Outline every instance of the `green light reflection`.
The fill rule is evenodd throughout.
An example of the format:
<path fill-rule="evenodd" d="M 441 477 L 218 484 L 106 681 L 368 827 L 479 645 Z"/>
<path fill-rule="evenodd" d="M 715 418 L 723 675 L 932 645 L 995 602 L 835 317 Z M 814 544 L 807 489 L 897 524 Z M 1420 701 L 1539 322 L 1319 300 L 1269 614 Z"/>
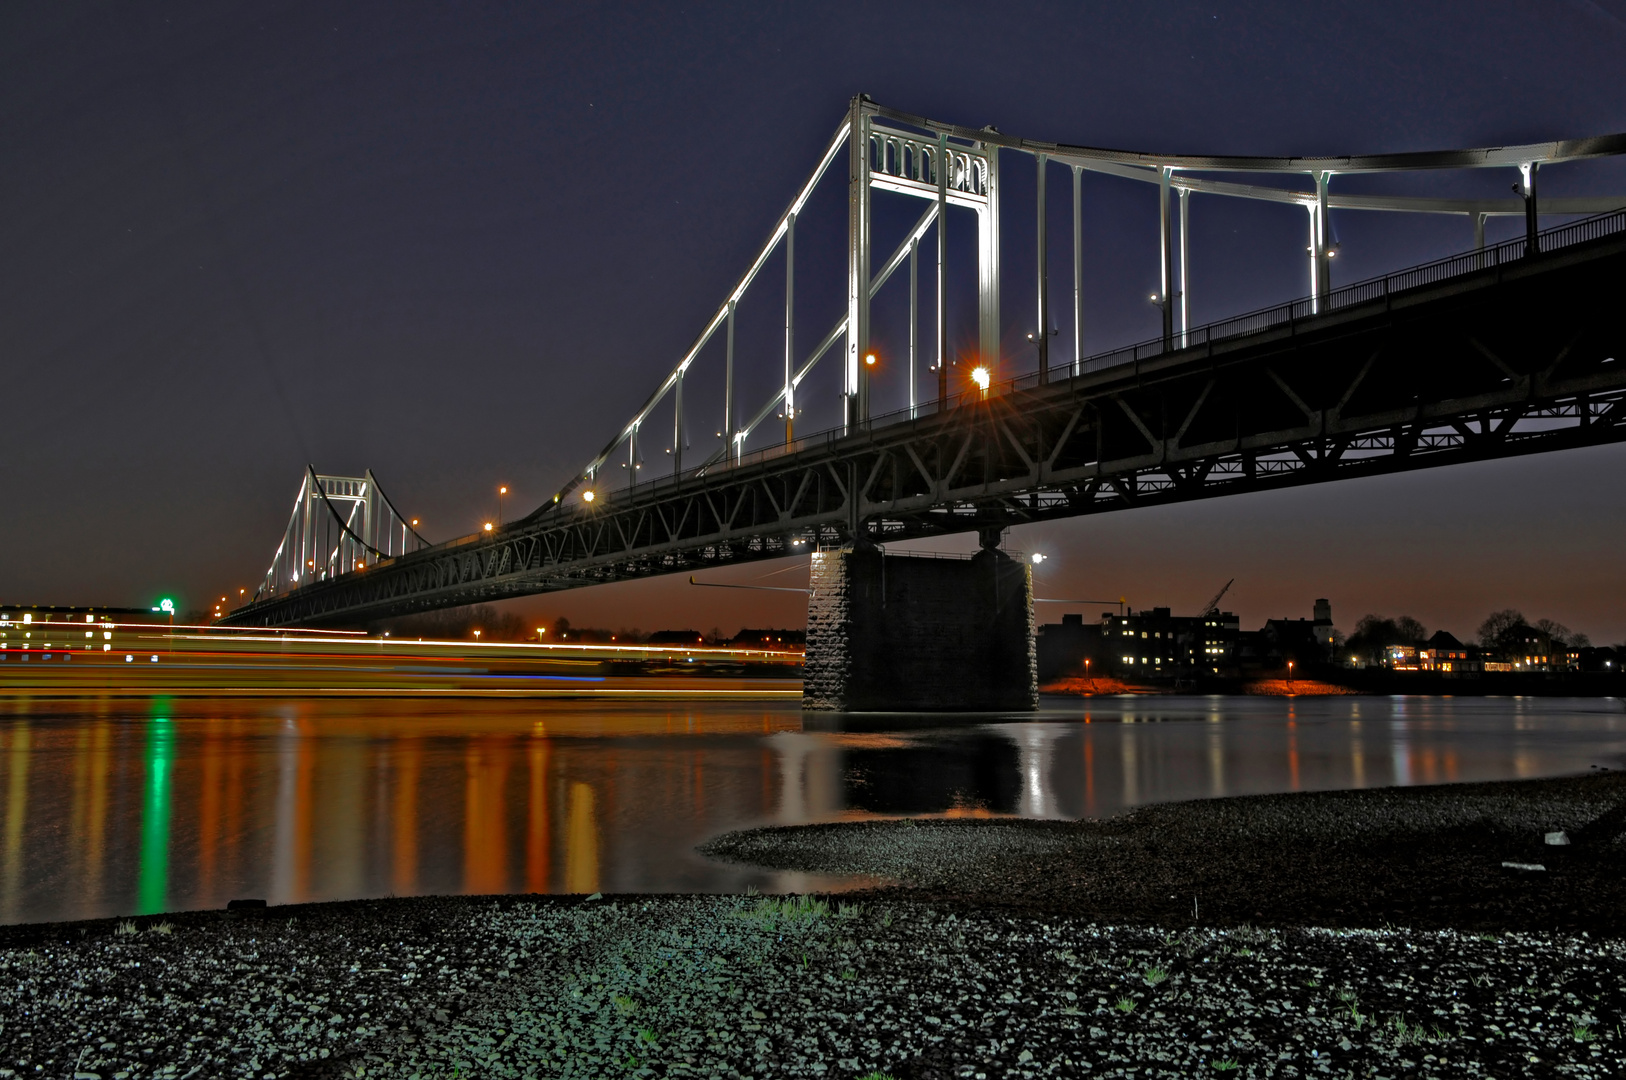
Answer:
<path fill-rule="evenodd" d="M 146 755 L 146 781 L 142 824 L 137 907 L 137 914 L 154 914 L 167 910 L 169 832 L 174 740 L 173 722 L 167 715 L 155 715 L 150 719 Z M 153 702 L 154 713 L 169 711 L 167 699 L 158 699 Z"/>

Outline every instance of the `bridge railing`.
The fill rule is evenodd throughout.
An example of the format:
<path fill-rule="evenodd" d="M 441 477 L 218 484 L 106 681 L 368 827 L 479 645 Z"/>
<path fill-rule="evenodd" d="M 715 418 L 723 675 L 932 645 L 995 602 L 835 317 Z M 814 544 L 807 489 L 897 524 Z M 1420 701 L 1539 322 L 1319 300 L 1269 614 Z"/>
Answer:
<path fill-rule="evenodd" d="M 1198 326 L 1177 337 L 1174 349 L 1168 349 L 1160 337 L 1092 355 L 1077 365 L 1077 375 L 1092 374 L 1293 324 L 1323 314 L 1355 308 L 1405 291 L 1515 263 L 1525 258 L 1527 239 L 1522 237 L 1343 286 L 1319 298 L 1305 297 Z M 830 446 L 853 435 L 908 423 L 929 421 L 941 411 L 941 401 L 933 399 L 915 407 L 872 416 L 855 432 L 836 427 L 742 454 L 731 463 L 716 463 L 687 470 L 680 476 L 667 475 L 640 482 L 631 490 L 642 493 L 697 477 Z M 1550 228 L 1538 233 L 1538 252 L 1549 253 L 1626 231 L 1625 208 Z M 1037 371 L 997 382 L 986 390 L 968 391 L 948 398 L 950 409 L 1017 390 L 1032 389 L 1041 384 Z M 1052 366 L 1049 381 L 1057 384 L 1075 375 L 1073 363 Z M 613 497 L 629 489 L 609 486 L 606 493 Z"/>
<path fill-rule="evenodd" d="M 1304 297 L 1206 324 L 1176 336 L 1176 351 L 1206 347 L 1211 343 L 1258 333 L 1319 315 L 1361 306 L 1412 289 L 1515 263 L 1526 257 L 1527 238 L 1521 237 L 1498 244 L 1451 256 L 1343 286 L 1319 298 Z M 1546 254 L 1608 236 L 1626 233 L 1626 208 L 1543 230 L 1538 236 L 1538 251 Z M 1097 372 L 1167 354 L 1161 337 L 1088 357 L 1079 366 L 1080 374 Z M 1028 388 L 1039 384 L 1037 371 L 1001 383 L 999 388 Z M 1073 364 L 1064 364 L 1050 368 L 1051 382 L 1072 375 Z"/>

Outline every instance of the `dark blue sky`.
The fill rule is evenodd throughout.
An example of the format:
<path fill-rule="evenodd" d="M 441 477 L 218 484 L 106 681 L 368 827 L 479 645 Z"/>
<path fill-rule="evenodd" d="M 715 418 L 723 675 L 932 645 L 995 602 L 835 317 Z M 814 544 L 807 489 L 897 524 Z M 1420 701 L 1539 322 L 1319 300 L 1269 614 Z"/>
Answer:
<path fill-rule="evenodd" d="M 1626 131 L 1626 6 L 1616 2 L 1488 3 L 1201 4 L 459 5 L 150 4 L 7 5 L 0 24 L 0 601 L 140 604 L 171 592 L 198 606 L 263 574 L 308 461 L 331 473 L 375 469 L 393 498 L 438 539 L 470 532 L 493 513 L 496 484 L 511 484 L 510 516 L 535 505 L 591 457 L 677 359 L 737 277 L 831 135 L 852 93 L 946 120 L 1057 141 L 1186 153 L 1353 153 L 1498 144 Z M 1466 635 L 1489 609 L 1513 604 L 1611 641 L 1626 636 L 1619 540 L 1626 524 L 1625 451 L 1612 448 L 1078 521 L 1016 533 L 1015 546 L 1052 553 L 1042 595 L 1109 595 L 1192 610 L 1229 577 L 1244 623 L 1303 613 L 1324 594 L 1347 630 L 1364 611 L 1406 612 Z M 1193 201 L 1193 315 L 1199 322 L 1303 293 L 1302 211 Z M 1087 335 L 1100 348 L 1155 333 L 1155 200 L 1137 185 L 1091 178 L 1087 192 Z M 800 621 L 793 597 L 692 589 L 664 581 L 524 602 L 526 611 L 616 626 Z M 1468 247 L 1467 223 L 1337 215 L 1343 281 Z M 1007 159 L 1006 336 L 1017 364 L 1030 305 L 1032 164 Z M 842 226 L 839 195 L 799 233 L 802 341 L 825 329 Z M 1607 164 L 1544 173 L 1544 193 L 1626 193 L 1626 170 Z M 1393 190 L 1506 191 L 1511 174 L 1387 180 Z M 741 348 L 778 365 L 771 327 Z M 1062 217 L 1052 247 L 1060 277 L 1069 263 Z M 779 299 L 767 293 L 754 316 L 767 328 Z"/>

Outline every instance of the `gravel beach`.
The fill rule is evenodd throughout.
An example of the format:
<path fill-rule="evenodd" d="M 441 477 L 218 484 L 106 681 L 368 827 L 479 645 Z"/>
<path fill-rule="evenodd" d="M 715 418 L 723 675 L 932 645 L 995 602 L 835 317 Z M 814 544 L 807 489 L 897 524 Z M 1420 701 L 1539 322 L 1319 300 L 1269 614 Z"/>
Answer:
<path fill-rule="evenodd" d="M 779 866 L 885 875 L 899 885 L 835 897 L 669 896 L 416 898 L 0 928 L 0 1076 L 111 1078 L 770 1076 L 840 1077 L 1237 1076 L 1615 1076 L 1626 1074 L 1626 945 L 1619 934 L 1622 779 L 1612 774 L 1571 780 L 1227 800 L 1147 808 L 1102 823 L 870 822 L 729 834 L 708 846 L 715 853 Z M 1561 828 L 1574 843 L 1552 848 L 1543 833 Z M 1541 855 L 1546 871 L 1503 869 Z M 1185 895 L 1167 890 L 1180 874 L 1196 883 Z M 1468 876 L 1442 893 L 1451 869 Z"/>

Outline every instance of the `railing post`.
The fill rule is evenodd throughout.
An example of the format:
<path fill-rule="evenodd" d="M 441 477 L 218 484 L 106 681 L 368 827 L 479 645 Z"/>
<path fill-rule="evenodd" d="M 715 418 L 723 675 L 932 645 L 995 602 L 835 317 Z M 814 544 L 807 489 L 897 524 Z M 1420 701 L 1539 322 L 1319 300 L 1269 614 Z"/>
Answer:
<path fill-rule="evenodd" d="M 1180 336 L 1182 349 L 1187 348 L 1189 329 L 1189 251 L 1188 244 L 1189 222 L 1188 206 L 1190 190 L 1181 187 L 1178 191 L 1179 207 L 1179 288 Z"/>
<path fill-rule="evenodd" d="M 683 372 L 679 371 L 676 377 L 674 389 L 674 431 L 673 438 L 674 478 L 680 477 L 682 471 L 683 431 L 682 427 L 683 411 Z"/>
<path fill-rule="evenodd" d="M 1083 316 L 1082 293 L 1083 259 L 1082 249 L 1081 192 L 1082 166 L 1074 165 L 1072 169 L 1073 279 L 1074 357 L 1072 373 L 1075 378 L 1082 373 L 1083 351 L 1083 336 L 1082 332 Z"/>
<path fill-rule="evenodd" d="M 784 369 L 783 393 L 784 397 L 785 439 L 787 447 L 793 440 L 795 406 L 794 397 L 794 300 L 795 236 L 796 214 L 792 213 L 787 218 L 785 238 L 786 277 L 785 294 Z"/>
<path fill-rule="evenodd" d="M 1036 254 L 1037 262 L 1037 313 L 1038 323 L 1035 340 L 1037 345 L 1039 370 L 1038 385 L 1043 386 L 1048 384 L 1048 372 L 1049 314 L 1046 186 L 1048 154 L 1036 153 L 1037 173 L 1036 179 L 1037 223 Z"/>
<path fill-rule="evenodd" d="M 867 415 L 868 397 L 864 358 L 869 348 L 870 320 L 869 288 L 870 284 L 870 114 L 863 96 L 851 100 L 849 129 L 848 311 L 846 337 L 847 355 L 845 383 L 847 398 L 845 405 L 845 425 L 850 431 Z"/>
<path fill-rule="evenodd" d="M 912 420 L 916 415 L 918 401 L 917 386 L 918 340 L 918 272 L 917 268 L 919 241 L 918 237 L 911 237 L 908 261 L 909 269 L 908 395 L 909 413 Z"/>
<path fill-rule="evenodd" d="M 1173 315 L 1172 290 L 1173 268 L 1172 231 L 1169 202 L 1171 169 L 1166 166 L 1159 168 L 1160 285 L 1161 334 L 1164 351 L 1173 351 Z"/>
<path fill-rule="evenodd" d="M 938 207 L 937 224 L 937 269 L 936 290 L 938 409 L 943 412 L 948 406 L 946 280 L 946 195 L 948 176 L 948 146 L 946 134 L 940 134 L 938 143 L 937 166 Z"/>
<path fill-rule="evenodd" d="M 732 299 L 728 303 L 726 336 L 724 406 L 724 423 L 722 433 L 725 443 L 725 461 L 736 462 L 738 457 L 735 437 L 733 403 L 734 336 L 736 301 Z"/>

